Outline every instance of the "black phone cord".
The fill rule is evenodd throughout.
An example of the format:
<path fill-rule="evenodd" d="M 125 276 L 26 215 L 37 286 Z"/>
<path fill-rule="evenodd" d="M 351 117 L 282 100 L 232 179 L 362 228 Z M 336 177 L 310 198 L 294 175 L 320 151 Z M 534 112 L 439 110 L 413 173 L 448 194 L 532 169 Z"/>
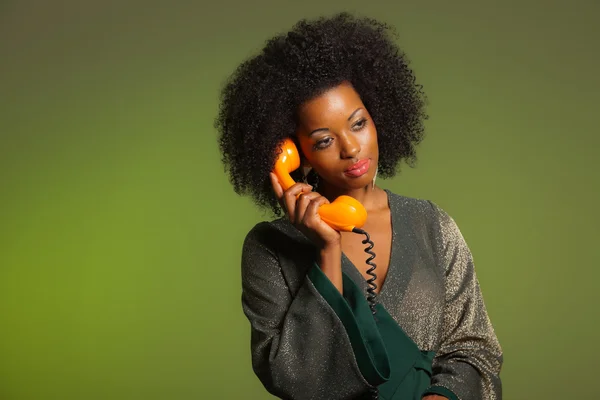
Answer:
<path fill-rule="evenodd" d="M 376 265 L 372 260 L 375 258 L 376 254 L 372 250 L 374 244 L 367 232 L 363 230 L 358 228 L 354 228 L 353 232 L 366 235 L 366 239 L 361 242 L 365 244 L 369 243 L 369 246 L 364 250 L 369 256 L 365 263 L 371 267 L 365 272 L 372 277 L 367 280 L 368 287 L 367 290 L 367 300 L 371 309 L 373 315 L 376 315 L 376 299 L 377 295 L 374 291 L 377 289 L 377 285 L 375 283 L 377 276 L 375 273 Z"/>
<path fill-rule="evenodd" d="M 365 263 L 371 267 L 365 272 L 371 277 L 367 281 L 368 286 L 367 291 L 367 301 L 374 317 L 376 314 L 376 301 L 377 295 L 375 292 L 377 286 L 375 282 L 377 277 L 375 273 L 376 265 L 372 260 L 375 258 L 376 254 L 372 251 L 374 244 L 367 232 L 359 228 L 353 228 L 353 233 L 363 234 L 367 237 L 361 243 L 370 245 L 364 250 L 369 256 Z M 372 387 L 370 390 L 372 400 L 377 400 L 379 399 L 377 387 Z"/>

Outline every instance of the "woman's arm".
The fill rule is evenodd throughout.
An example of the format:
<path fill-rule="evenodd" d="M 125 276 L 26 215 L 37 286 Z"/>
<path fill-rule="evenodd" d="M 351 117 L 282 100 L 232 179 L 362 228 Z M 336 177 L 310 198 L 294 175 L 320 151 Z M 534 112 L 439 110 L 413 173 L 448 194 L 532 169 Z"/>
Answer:
<path fill-rule="evenodd" d="M 502 351 L 487 313 L 483 298 L 474 268 L 473 257 L 456 223 L 449 215 L 436 205 L 430 202 L 436 211 L 440 223 L 439 227 L 442 237 L 441 258 L 445 266 L 446 293 L 442 344 L 433 362 L 432 386 L 426 393 L 439 394 L 451 398 L 452 394 L 462 400 L 476 399 L 499 400 L 502 396 L 502 388 L 499 374 L 503 361 Z"/>
<path fill-rule="evenodd" d="M 282 235 L 267 223 L 261 223 L 251 230 L 244 243 L 242 255 L 242 300 L 243 310 L 251 325 L 251 345 L 253 369 L 267 390 L 274 395 L 286 399 L 315 399 L 358 398 L 369 391 L 371 385 L 384 382 L 381 377 L 371 375 L 365 378 L 356 361 L 354 349 L 344 324 L 330 305 L 323 297 L 307 275 L 299 289 L 293 294 L 282 273 L 277 254 L 266 244 L 273 235 Z M 328 281 L 331 292 L 342 298 L 335 286 Z M 364 343 L 373 342 L 365 339 Z"/>
<path fill-rule="evenodd" d="M 319 260 L 318 264 L 323 272 L 335 287 L 341 295 L 343 292 L 343 277 L 341 263 L 342 254 L 341 245 L 335 245 L 333 246 L 324 248 L 319 253 Z"/>

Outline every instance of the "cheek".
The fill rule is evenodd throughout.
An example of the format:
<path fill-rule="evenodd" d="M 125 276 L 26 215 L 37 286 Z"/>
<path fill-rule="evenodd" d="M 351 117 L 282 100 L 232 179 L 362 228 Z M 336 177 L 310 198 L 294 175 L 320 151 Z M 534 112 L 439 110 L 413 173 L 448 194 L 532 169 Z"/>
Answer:
<path fill-rule="evenodd" d="M 329 155 L 331 156 L 323 157 L 319 157 L 318 161 L 315 160 L 316 169 L 327 175 L 328 174 L 336 170 L 337 170 L 338 166 L 335 161 L 333 156 Z"/>
<path fill-rule="evenodd" d="M 305 139 L 297 139 L 298 147 L 299 152 L 300 150 L 301 159 L 302 161 L 306 161 L 312 154 L 311 155 L 312 148 L 312 144 L 309 140 Z M 309 157 L 306 157 L 306 154 L 309 154 Z"/>
<path fill-rule="evenodd" d="M 378 148 L 378 143 L 377 132 L 375 128 L 371 128 L 366 136 L 366 141 L 365 145 L 367 145 L 370 149 L 375 150 L 379 149 Z"/>

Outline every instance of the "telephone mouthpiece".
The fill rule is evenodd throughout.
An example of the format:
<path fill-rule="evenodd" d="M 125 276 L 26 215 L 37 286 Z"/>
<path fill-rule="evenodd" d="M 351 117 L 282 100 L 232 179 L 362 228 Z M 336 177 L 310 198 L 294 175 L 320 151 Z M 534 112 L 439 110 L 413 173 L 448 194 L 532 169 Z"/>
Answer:
<path fill-rule="evenodd" d="M 355 228 L 362 228 L 366 221 L 367 217 L 367 212 L 363 205 L 357 200 L 352 197 L 345 195 L 341 195 L 331 203 L 320 206 L 318 211 L 322 220 L 338 231 L 346 231 L 351 232 Z"/>

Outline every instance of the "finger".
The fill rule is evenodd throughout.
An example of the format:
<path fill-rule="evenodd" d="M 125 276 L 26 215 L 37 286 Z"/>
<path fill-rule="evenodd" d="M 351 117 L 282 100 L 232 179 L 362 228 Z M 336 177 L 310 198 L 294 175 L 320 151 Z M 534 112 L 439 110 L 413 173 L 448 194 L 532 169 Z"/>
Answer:
<path fill-rule="evenodd" d="M 270 172 L 270 179 L 273 190 L 276 198 L 280 206 L 283 210 L 285 213 L 286 211 L 285 204 L 283 200 L 283 196 L 284 192 L 282 187 L 277 177 L 274 173 Z"/>
<path fill-rule="evenodd" d="M 286 208 L 288 212 L 288 215 L 291 221 L 294 222 L 295 216 L 295 209 L 297 197 L 300 193 L 306 192 L 310 192 L 312 188 L 311 186 L 306 184 L 300 183 L 296 183 L 284 192 L 283 199 Z"/>
<path fill-rule="evenodd" d="M 317 198 L 310 202 L 305 211 L 303 218 L 303 222 L 306 226 L 315 227 L 323 222 L 318 214 L 318 210 L 322 204 L 327 204 L 330 202 L 323 196 Z"/>
<path fill-rule="evenodd" d="M 283 189 L 277 177 L 274 173 L 270 172 L 270 178 L 273 189 L 277 198 L 280 199 L 283 197 L 283 193 L 284 193 Z"/>
<path fill-rule="evenodd" d="M 309 204 L 315 199 L 321 196 L 318 192 L 307 192 L 309 193 L 302 192 L 298 198 L 295 205 L 295 223 L 300 224 L 303 220 L 305 211 Z"/>

